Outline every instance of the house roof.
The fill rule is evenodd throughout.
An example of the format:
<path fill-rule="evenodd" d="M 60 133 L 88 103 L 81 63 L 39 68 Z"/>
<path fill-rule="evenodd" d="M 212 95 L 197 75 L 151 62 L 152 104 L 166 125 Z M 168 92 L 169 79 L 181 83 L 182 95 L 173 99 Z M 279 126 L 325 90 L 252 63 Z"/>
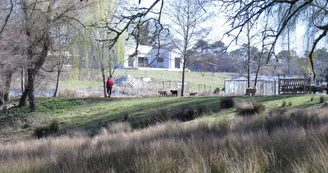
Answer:
<path fill-rule="evenodd" d="M 141 54 L 148 54 L 153 48 L 150 46 L 143 45 L 139 45 L 138 48 L 138 53 Z M 136 47 L 134 46 L 130 46 L 132 47 L 128 47 L 126 53 L 124 54 L 128 55 L 132 55 L 135 51 Z"/>
<path fill-rule="evenodd" d="M 147 54 L 151 53 L 152 50 L 155 51 L 159 50 L 157 49 L 159 48 L 155 47 L 144 45 L 139 45 L 138 48 L 138 54 L 146 55 Z M 128 56 L 133 54 L 135 52 L 136 46 L 130 46 L 128 47 L 127 48 L 125 54 Z M 176 49 L 160 48 L 161 53 L 162 52 L 166 52 L 170 51 L 175 54 L 179 54 L 179 51 Z"/>

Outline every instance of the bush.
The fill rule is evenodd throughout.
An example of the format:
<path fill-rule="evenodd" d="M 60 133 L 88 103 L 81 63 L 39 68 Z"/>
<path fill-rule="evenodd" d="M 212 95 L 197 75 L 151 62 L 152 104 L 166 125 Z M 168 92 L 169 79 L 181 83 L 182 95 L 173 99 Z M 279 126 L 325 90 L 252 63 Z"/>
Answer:
<path fill-rule="evenodd" d="M 320 103 L 324 103 L 325 101 L 325 97 L 321 95 L 320 98 Z"/>
<path fill-rule="evenodd" d="M 319 123 L 320 123 L 320 121 L 317 113 L 310 113 L 309 111 L 298 109 L 300 110 L 295 110 L 290 113 L 289 116 L 285 114 L 286 110 L 282 110 L 276 109 L 270 111 L 268 116 L 265 119 L 265 129 L 269 132 L 267 133 L 271 133 L 274 129 L 282 127 L 301 127 L 305 129 L 306 129 Z"/>
<path fill-rule="evenodd" d="M 197 104 L 196 109 L 197 116 L 201 116 L 205 114 L 206 114 L 207 110 L 207 107 L 204 105 L 198 105 Z"/>
<path fill-rule="evenodd" d="M 180 111 L 173 117 L 176 119 L 180 121 L 188 121 L 192 120 L 196 118 L 196 112 L 194 108 L 192 107 L 183 107 L 182 106 L 181 111 Z"/>
<path fill-rule="evenodd" d="M 282 102 L 281 108 L 282 107 L 286 107 L 287 103 L 288 102 L 284 99 Z"/>
<path fill-rule="evenodd" d="M 129 121 L 129 116 L 128 112 L 125 112 L 123 116 L 123 121 L 125 122 Z"/>
<path fill-rule="evenodd" d="M 49 131 L 53 133 L 57 133 L 59 129 L 59 124 L 57 120 L 52 120 L 48 127 L 49 127 Z"/>
<path fill-rule="evenodd" d="M 305 111 L 299 109 L 292 112 L 291 111 L 290 118 L 292 122 L 294 126 L 295 125 L 299 127 L 302 127 L 306 129 L 310 126 L 312 126 L 319 123 L 319 119 L 317 114 L 314 112 L 310 113 L 309 111 Z"/>
<path fill-rule="evenodd" d="M 288 106 L 292 106 L 292 102 L 290 100 L 288 103 Z"/>
<path fill-rule="evenodd" d="M 273 109 L 269 111 L 269 115 L 265 117 L 264 124 L 265 129 L 266 129 L 269 134 L 275 129 L 284 125 L 286 120 L 285 119 L 284 115 L 287 110 L 285 109 Z"/>
<path fill-rule="evenodd" d="M 241 116 L 249 116 L 251 115 L 263 113 L 265 110 L 265 109 L 264 105 L 256 101 L 252 100 L 243 100 L 245 101 L 240 101 L 239 103 L 235 105 L 236 107 L 237 114 Z"/>
<path fill-rule="evenodd" d="M 311 101 L 315 100 L 314 99 L 314 96 L 312 94 L 310 100 Z"/>
<path fill-rule="evenodd" d="M 50 124 L 46 126 L 41 127 L 37 127 L 34 131 L 33 137 L 34 136 L 38 138 L 46 137 L 54 134 L 58 132 L 59 128 L 59 124 L 57 120 L 52 120 Z"/>
<path fill-rule="evenodd" d="M 60 98 L 61 97 L 68 98 L 75 98 L 80 96 L 80 95 L 77 91 L 69 89 L 66 89 L 60 92 L 59 93 Z"/>
<path fill-rule="evenodd" d="M 126 122 L 119 122 L 117 123 L 111 123 L 109 124 L 105 127 L 100 130 L 100 134 L 103 135 L 105 135 L 109 133 L 111 134 L 124 133 L 128 133 L 132 131 L 132 127 L 131 127 L 130 123 Z"/>
<path fill-rule="evenodd" d="M 163 110 L 159 110 L 153 113 L 153 114 L 149 116 L 148 121 L 148 125 L 152 125 L 165 122 L 169 120 L 168 111 L 167 109 L 161 109 Z"/>
<path fill-rule="evenodd" d="M 226 109 L 234 107 L 234 102 L 232 97 L 221 97 L 220 102 L 220 108 L 222 109 Z"/>

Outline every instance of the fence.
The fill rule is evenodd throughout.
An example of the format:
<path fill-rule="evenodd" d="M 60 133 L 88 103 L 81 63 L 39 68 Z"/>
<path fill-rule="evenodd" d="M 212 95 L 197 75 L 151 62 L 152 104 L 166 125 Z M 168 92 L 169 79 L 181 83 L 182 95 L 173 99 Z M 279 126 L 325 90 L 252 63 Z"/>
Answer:
<path fill-rule="evenodd" d="M 279 90 L 279 95 L 290 94 L 303 94 L 312 92 L 310 90 L 311 78 L 301 78 L 287 79 L 283 79 L 279 78 L 278 80 Z"/>

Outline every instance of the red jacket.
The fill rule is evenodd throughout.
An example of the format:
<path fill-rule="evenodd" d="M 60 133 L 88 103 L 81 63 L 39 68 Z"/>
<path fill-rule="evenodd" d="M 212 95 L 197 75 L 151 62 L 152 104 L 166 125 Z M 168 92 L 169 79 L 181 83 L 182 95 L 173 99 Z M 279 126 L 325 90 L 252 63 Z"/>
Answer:
<path fill-rule="evenodd" d="M 113 82 L 110 78 L 109 80 L 107 80 L 106 84 L 106 88 L 112 88 L 113 86 Z"/>

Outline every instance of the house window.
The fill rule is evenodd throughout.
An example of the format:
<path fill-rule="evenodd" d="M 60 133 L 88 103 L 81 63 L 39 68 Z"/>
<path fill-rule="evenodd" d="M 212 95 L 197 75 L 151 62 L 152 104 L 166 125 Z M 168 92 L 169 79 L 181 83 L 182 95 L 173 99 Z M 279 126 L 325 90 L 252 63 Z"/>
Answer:
<path fill-rule="evenodd" d="M 132 57 L 128 59 L 128 67 L 134 67 L 134 57 L 133 59 Z"/>
<path fill-rule="evenodd" d="M 144 57 L 138 57 L 138 67 L 146 67 L 148 64 L 148 58 Z"/>
<path fill-rule="evenodd" d="M 164 60 L 164 58 L 162 57 L 158 57 L 157 60 L 157 62 L 163 62 Z"/>
<path fill-rule="evenodd" d="M 175 68 L 180 69 L 181 58 L 175 58 Z"/>

